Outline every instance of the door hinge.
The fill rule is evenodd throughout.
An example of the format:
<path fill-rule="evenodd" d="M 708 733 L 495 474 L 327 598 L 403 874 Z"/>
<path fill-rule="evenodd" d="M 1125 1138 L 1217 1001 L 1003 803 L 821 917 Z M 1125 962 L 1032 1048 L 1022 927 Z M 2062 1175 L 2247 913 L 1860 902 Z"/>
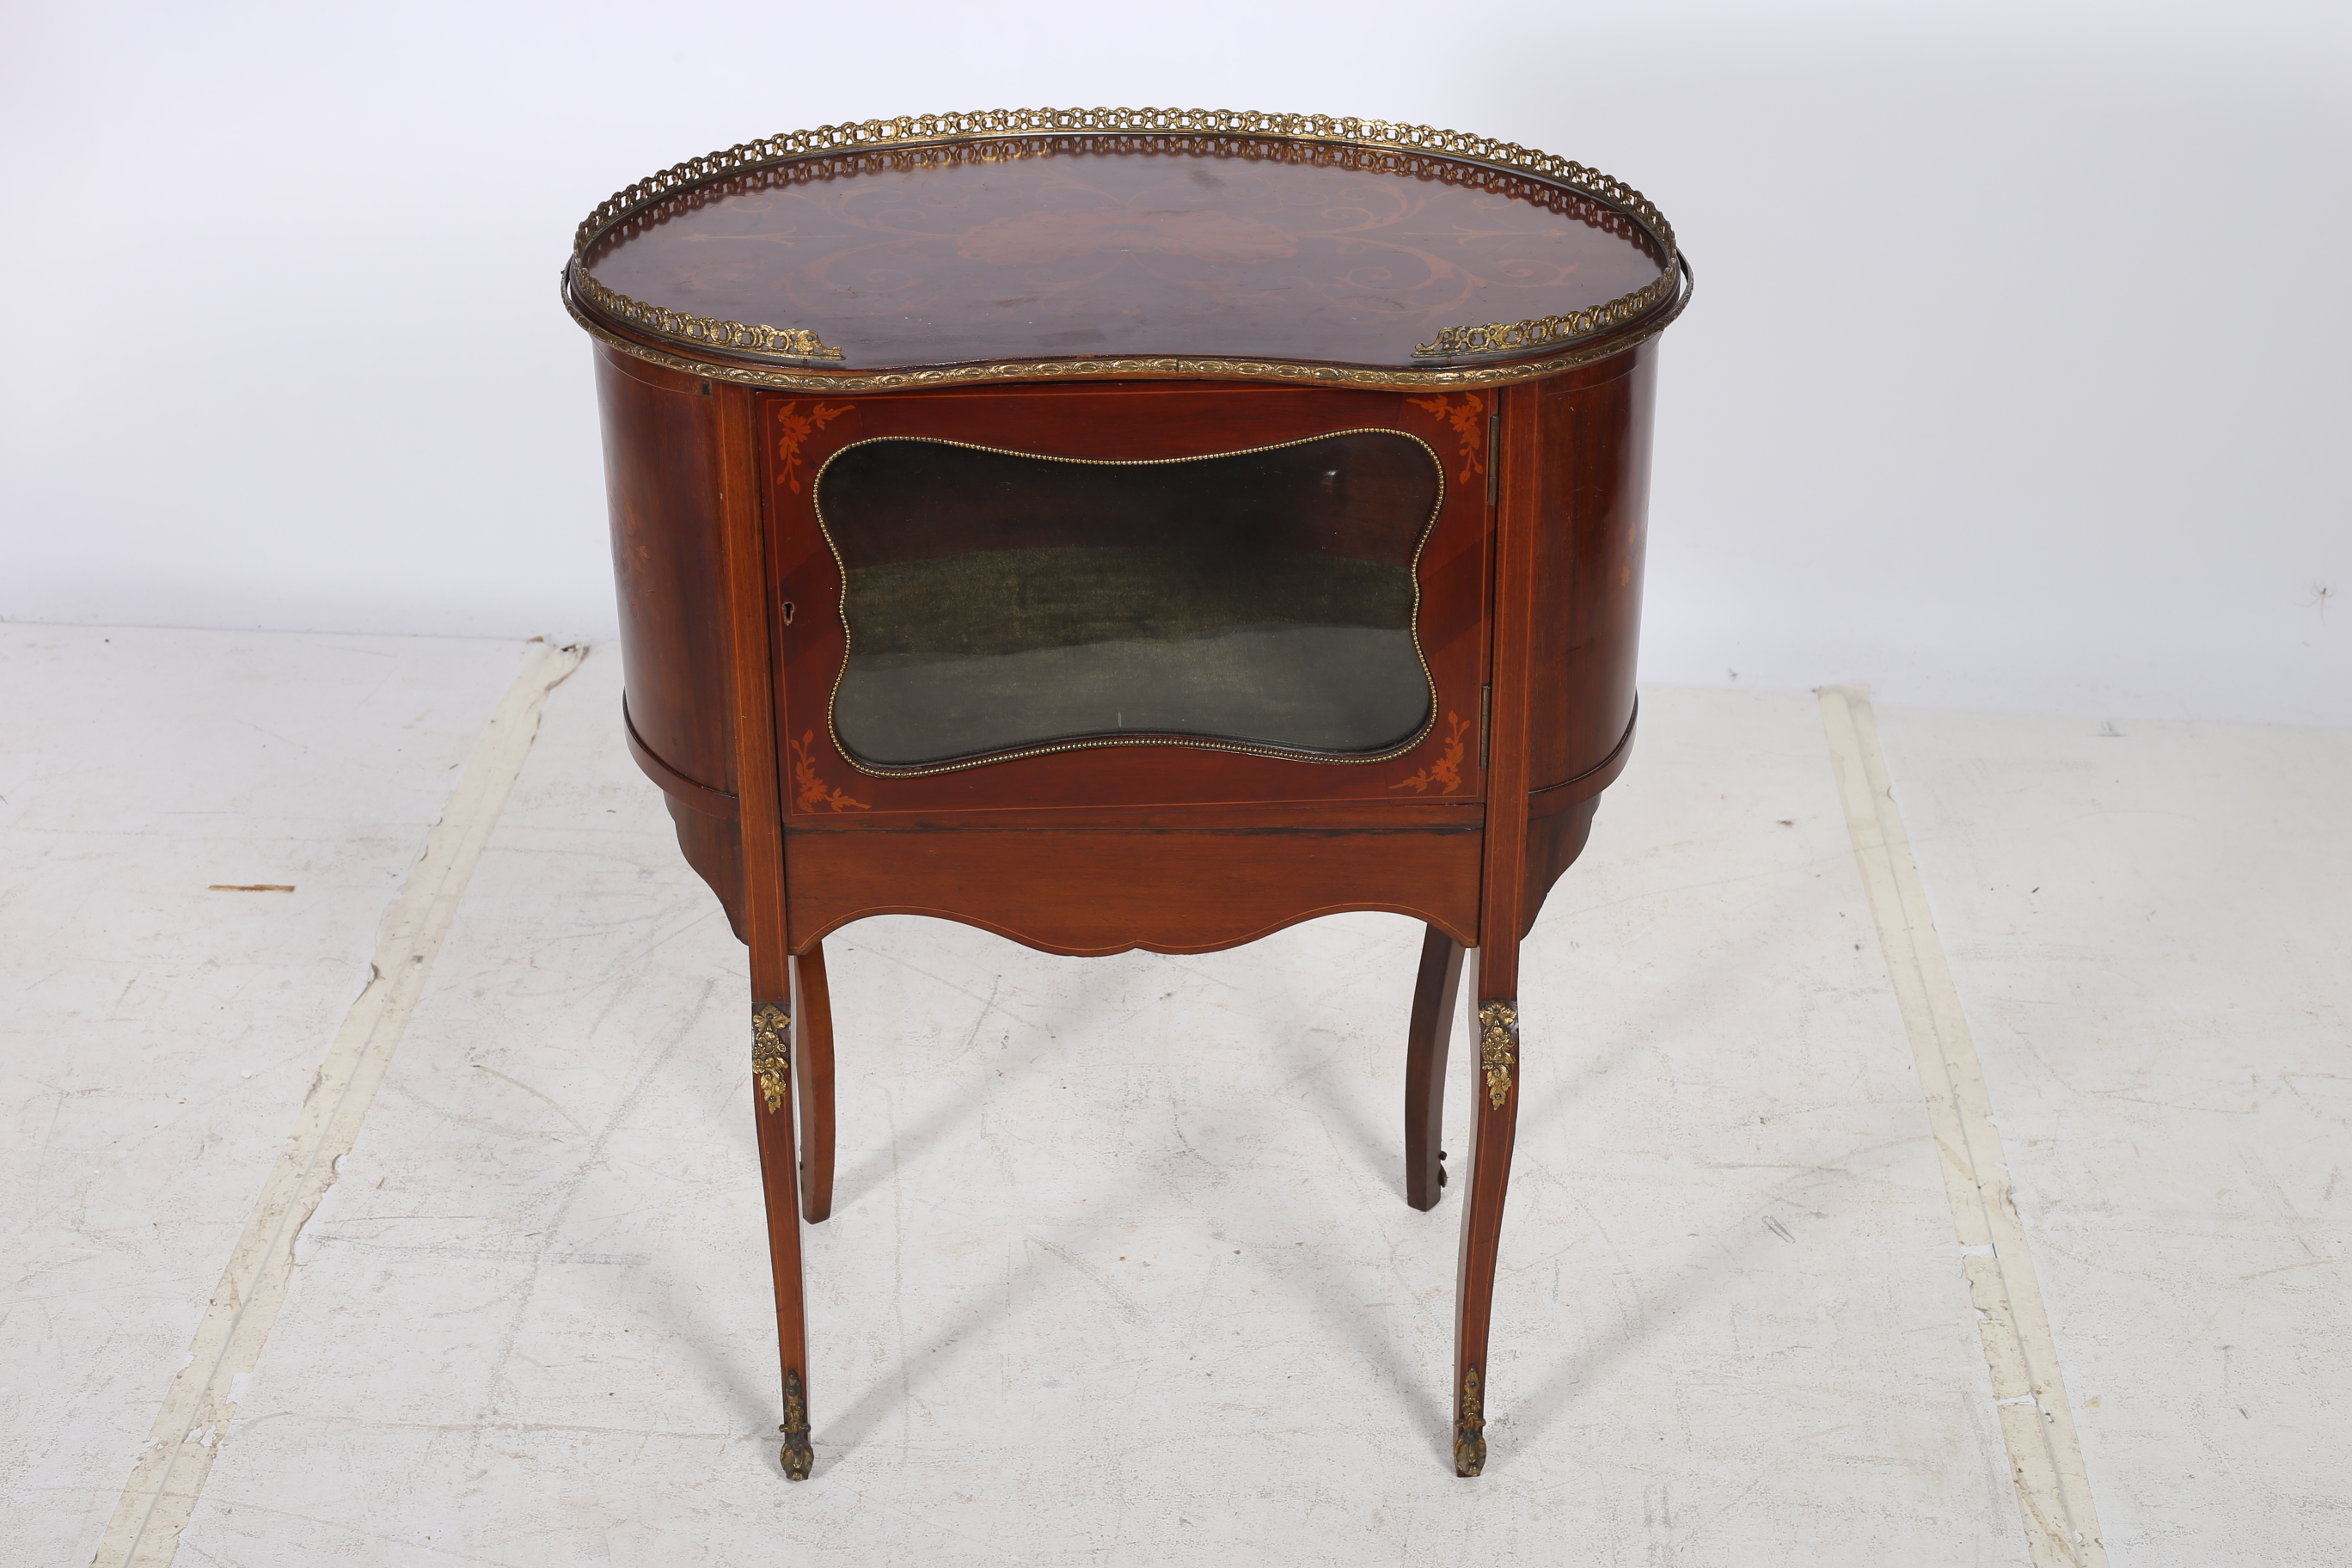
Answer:
<path fill-rule="evenodd" d="M 1488 766 L 1488 739 L 1492 689 L 1490 685 L 1482 687 L 1479 723 L 1478 766 L 1483 773 Z"/>
<path fill-rule="evenodd" d="M 1499 451 L 1499 411 L 1489 415 L 1488 448 L 1486 466 L 1486 502 L 1490 507 L 1496 504 L 1498 497 Z"/>

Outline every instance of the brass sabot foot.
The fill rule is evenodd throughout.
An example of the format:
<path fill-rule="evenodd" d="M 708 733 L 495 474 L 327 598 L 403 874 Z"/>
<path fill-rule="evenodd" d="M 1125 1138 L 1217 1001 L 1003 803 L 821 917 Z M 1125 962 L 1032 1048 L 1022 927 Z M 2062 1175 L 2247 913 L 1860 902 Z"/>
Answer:
<path fill-rule="evenodd" d="M 785 1436 L 779 1454 L 785 1478 L 792 1481 L 805 1481 L 812 1473 L 814 1458 L 801 1377 L 797 1372 L 788 1372 L 785 1378 L 785 1419 L 779 1429 Z"/>
<path fill-rule="evenodd" d="M 1455 1426 L 1454 1455 L 1457 1477 L 1472 1479 L 1480 1475 L 1486 1458 L 1479 1369 L 1474 1366 L 1465 1371 L 1461 1412 Z"/>

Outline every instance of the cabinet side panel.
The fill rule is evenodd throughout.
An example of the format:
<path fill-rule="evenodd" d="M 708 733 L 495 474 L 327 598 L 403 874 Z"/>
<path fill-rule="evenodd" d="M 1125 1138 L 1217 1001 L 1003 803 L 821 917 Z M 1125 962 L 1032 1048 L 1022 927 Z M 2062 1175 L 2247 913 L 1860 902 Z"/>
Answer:
<path fill-rule="evenodd" d="M 1655 350 L 1645 344 L 1626 373 L 1593 385 L 1549 387 L 1542 411 L 1543 506 L 1537 556 L 1538 609 L 1535 638 L 1530 786 L 1538 790 L 1565 783 L 1605 762 L 1617 746 L 1633 717 L 1646 522 Z"/>
<path fill-rule="evenodd" d="M 1595 795 L 1560 805 L 1558 809 L 1549 809 L 1556 797 L 1540 795 L 1535 796 L 1528 834 L 1528 871 L 1519 914 L 1519 933 L 1523 938 L 1531 931 L 1552 886 L 1585 847 L 1600 801 Z"/>
<path fill-rule="evenodd" d="M 601 346 L 595 352 L 629 718 L 643 743 L 679 774 L 712 788 L 735 794 L 726 701 L 726 638 L 719 574 L 719 468 L 713 401 L 698 380 L 636 363 Z"/>
<path fill-rule="evenodd" d="M 745 914 L 745 876 L 740 831 L 736 822 L 714 818 L 691 808 L 672 796 L 666 800 L 684 858 L 719 899 L 737 940 L 748 942 Z"/>

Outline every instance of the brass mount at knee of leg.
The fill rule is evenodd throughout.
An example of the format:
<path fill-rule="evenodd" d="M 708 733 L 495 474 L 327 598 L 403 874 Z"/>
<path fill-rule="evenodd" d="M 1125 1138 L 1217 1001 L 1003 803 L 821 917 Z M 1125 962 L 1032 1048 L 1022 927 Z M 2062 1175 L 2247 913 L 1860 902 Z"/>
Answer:
<path fill-rule="evenodd" d="M 1480 1060 L 1492 1109 L 1500 1110 L 1510 1096 L 1518 1045 L 1518 1016 L 1514 1003 L 1499 1000 L 1487 1003 L 1479 1008 L 1480 1037 Z"/>
<path fill-rule="evenodd" d="M 782 1109 L 790 1082 L 790 1015 L 773 1004 L 761 1004 L 753 1010 L 753 1058 L 755 1080 L 769 1113 L 775 1114 Z"/>

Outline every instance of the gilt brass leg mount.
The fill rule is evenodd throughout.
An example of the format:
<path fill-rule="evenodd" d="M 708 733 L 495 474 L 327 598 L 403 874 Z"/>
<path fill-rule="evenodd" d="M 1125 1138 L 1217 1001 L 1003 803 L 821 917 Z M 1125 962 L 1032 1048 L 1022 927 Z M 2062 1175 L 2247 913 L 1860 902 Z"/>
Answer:
<path fill-rule="evenodd" d="M 1507 1002 L 1495 1001 L 1481 1007 L 1478 1015 L 1481 1026 L 1480 1060 L 1491 1106 L 1499 1110 L 1509 1095 L 1517 1059 L 1518 1037 L 1518 1017 L 1515 1007 Z"/>
<path fill-rule="evenodd" d="M 762 1004 L 753 1010 L 754 1047 L 753 1061 L 755 1079 L 767 1110 L 772 1114 L 782 1110 L 790 1082 L 790 1016 L 773 1004 Z"/>

